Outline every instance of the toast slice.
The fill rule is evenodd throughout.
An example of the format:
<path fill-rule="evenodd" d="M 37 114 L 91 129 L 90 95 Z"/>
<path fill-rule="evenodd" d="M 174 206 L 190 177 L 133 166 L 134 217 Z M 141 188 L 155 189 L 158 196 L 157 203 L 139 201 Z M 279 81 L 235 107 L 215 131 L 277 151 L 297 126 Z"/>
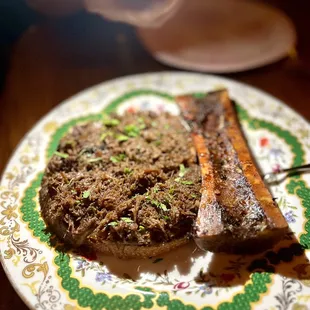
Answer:
<path fill-rule="evenodd" d="M 217 252 L 246 253 L 255 253 L 270 247 L 284 236 L 288 230 L 288 226 L 278 206 L 262 179 L 255 164 L 240 127 L 234 104 L 230 101 L 227 90 L 222 90 L 211 93 L 201 98 L 196 98 L 192 96 L 181 96 L 176 98 L 184 118 L 189 125 L 201 168 L 202 182 L 202 196 L 193 232 L 194 239 L 201 249 Z"/>

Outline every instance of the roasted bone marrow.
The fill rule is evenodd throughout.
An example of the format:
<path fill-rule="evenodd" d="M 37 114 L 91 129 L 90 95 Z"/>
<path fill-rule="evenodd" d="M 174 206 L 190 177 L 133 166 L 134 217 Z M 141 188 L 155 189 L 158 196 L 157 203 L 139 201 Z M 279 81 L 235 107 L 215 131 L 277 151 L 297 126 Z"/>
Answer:
<path fill-rule="evenodd" d="M 189 126 L 201 168 L 202 183 L 201 190 L 201 200 L 193 231 L 193 236 L 198 246 L 203 249 L 216 252 L 251 253 L 264 250 L 280 240 L 288 232 L 288 226 L 277 204 L 273 199 L 271 194 L 265 185 L 256 166 L 240 127 L 234 103 L 229 98 L 226 90 L 211 93 L 202 97 L 186 96 L 181 96 L 176 99 Z"/>

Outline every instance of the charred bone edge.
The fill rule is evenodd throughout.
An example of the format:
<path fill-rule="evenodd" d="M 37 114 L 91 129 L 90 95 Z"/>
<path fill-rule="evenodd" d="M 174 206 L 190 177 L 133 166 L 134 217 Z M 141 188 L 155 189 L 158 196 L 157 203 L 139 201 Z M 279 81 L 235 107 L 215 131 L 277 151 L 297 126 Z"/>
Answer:
<path fill-rule="evenodd" d="M 202 196 L 197 217 L 193 231 L 193 236 L 196 243 L 201 249 L 215 252 L 238 253 L 245 253 L 250 254 L 259 252 L 269 248 L 282 239 L 288 231 L 288 225 L 275 201 L 273 201 L 271 194 L 261 178 L 241 129 L 234 104 L 230 101 L 227 90 L 222 90 L 206 94 L 205 100 L 209 100 L 214 104 L 219 104 L 223 106 L 224 114 L 227 124 L 226 132 L 239 159 L 243 173 L 248 182 L 266 217 L 267 221 L 267 225 L 253 237 L 246 238 L 247 232 L 244 232 L 244 239 L 237 238 L 230 232 L 226 230 L 223 223 L 221 222 L 220 209 L 209 203 L 215 195 L 213 171 L 209 152 L 206 146 L 205 139 L 202 133 L 202 128 L 195 120 L 198 111 L 195 103 L 197 99 L 191 95 L 180 96 L 176 98 L 178 104 L 186 121 L 191 125 L 193 141 L 197 152 L 201 168 L 202 180 Z"/>

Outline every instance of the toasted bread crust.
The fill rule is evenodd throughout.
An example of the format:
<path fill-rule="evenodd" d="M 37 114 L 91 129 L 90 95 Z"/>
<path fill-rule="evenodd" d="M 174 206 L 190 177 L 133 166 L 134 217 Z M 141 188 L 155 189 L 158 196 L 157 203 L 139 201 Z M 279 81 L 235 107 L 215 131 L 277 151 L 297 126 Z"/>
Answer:
<path fill-rule="evenodd" d="M 153 257 L 163 254 L 172 250 L 189 242 L 190 238 L 183 238 L 160 244 L 156 244 L 148 246 L 142 246 L 126 244 L 121 242 L 102 241 L 100 242 L 88 242 L 89 247 L 99 253 L 106 254 L 111 254 L 121 259 L 139 259 Z"/>

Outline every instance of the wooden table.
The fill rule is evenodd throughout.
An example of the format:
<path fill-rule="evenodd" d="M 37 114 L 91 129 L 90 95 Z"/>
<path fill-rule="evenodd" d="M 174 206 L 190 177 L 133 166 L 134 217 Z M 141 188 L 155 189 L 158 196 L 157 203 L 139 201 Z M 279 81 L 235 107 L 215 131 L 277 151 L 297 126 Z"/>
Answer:
<path fill-rule="evenodd" d="M 0 130 L 1 134 L 0 145 L 1 152 L 0 159 L 0 173 L 4 169 L 4 165 L 17 144 L 22 137 L 38 120 L 61 101 L 89 86 L 117 77 L 135 73 L 159 71 L 171 69 L 156 62 L 143 48 L 136 37 L 134 29 L 126 25 L 109 23 L 95 16 L 83 13 L 63 20 L 45 22 L 28 30 L 15 45 L 12 55 L 5 88 L 1 98 Z M 310 37 L 308 33 L 310 26 L 309 12 L 310 6 L 308 1 L 301 0 L 297 1 L 272 1 L 285 11 L 294 20 L 298 34 L 298 52 L 301 57 L 302 62 L 297 63 L 291 59 L 284 60 L 269 66 L 248 72 L 226 75 L 229 77 L 256 86 L 278 97 L 305 117 L 310 120 L 310 109 L 309 105 L 310 91 Z M 1 267 L 0 276 L 1 290 L 0 309 L 26 309 L 26 307 L 13 290 Z"/>

